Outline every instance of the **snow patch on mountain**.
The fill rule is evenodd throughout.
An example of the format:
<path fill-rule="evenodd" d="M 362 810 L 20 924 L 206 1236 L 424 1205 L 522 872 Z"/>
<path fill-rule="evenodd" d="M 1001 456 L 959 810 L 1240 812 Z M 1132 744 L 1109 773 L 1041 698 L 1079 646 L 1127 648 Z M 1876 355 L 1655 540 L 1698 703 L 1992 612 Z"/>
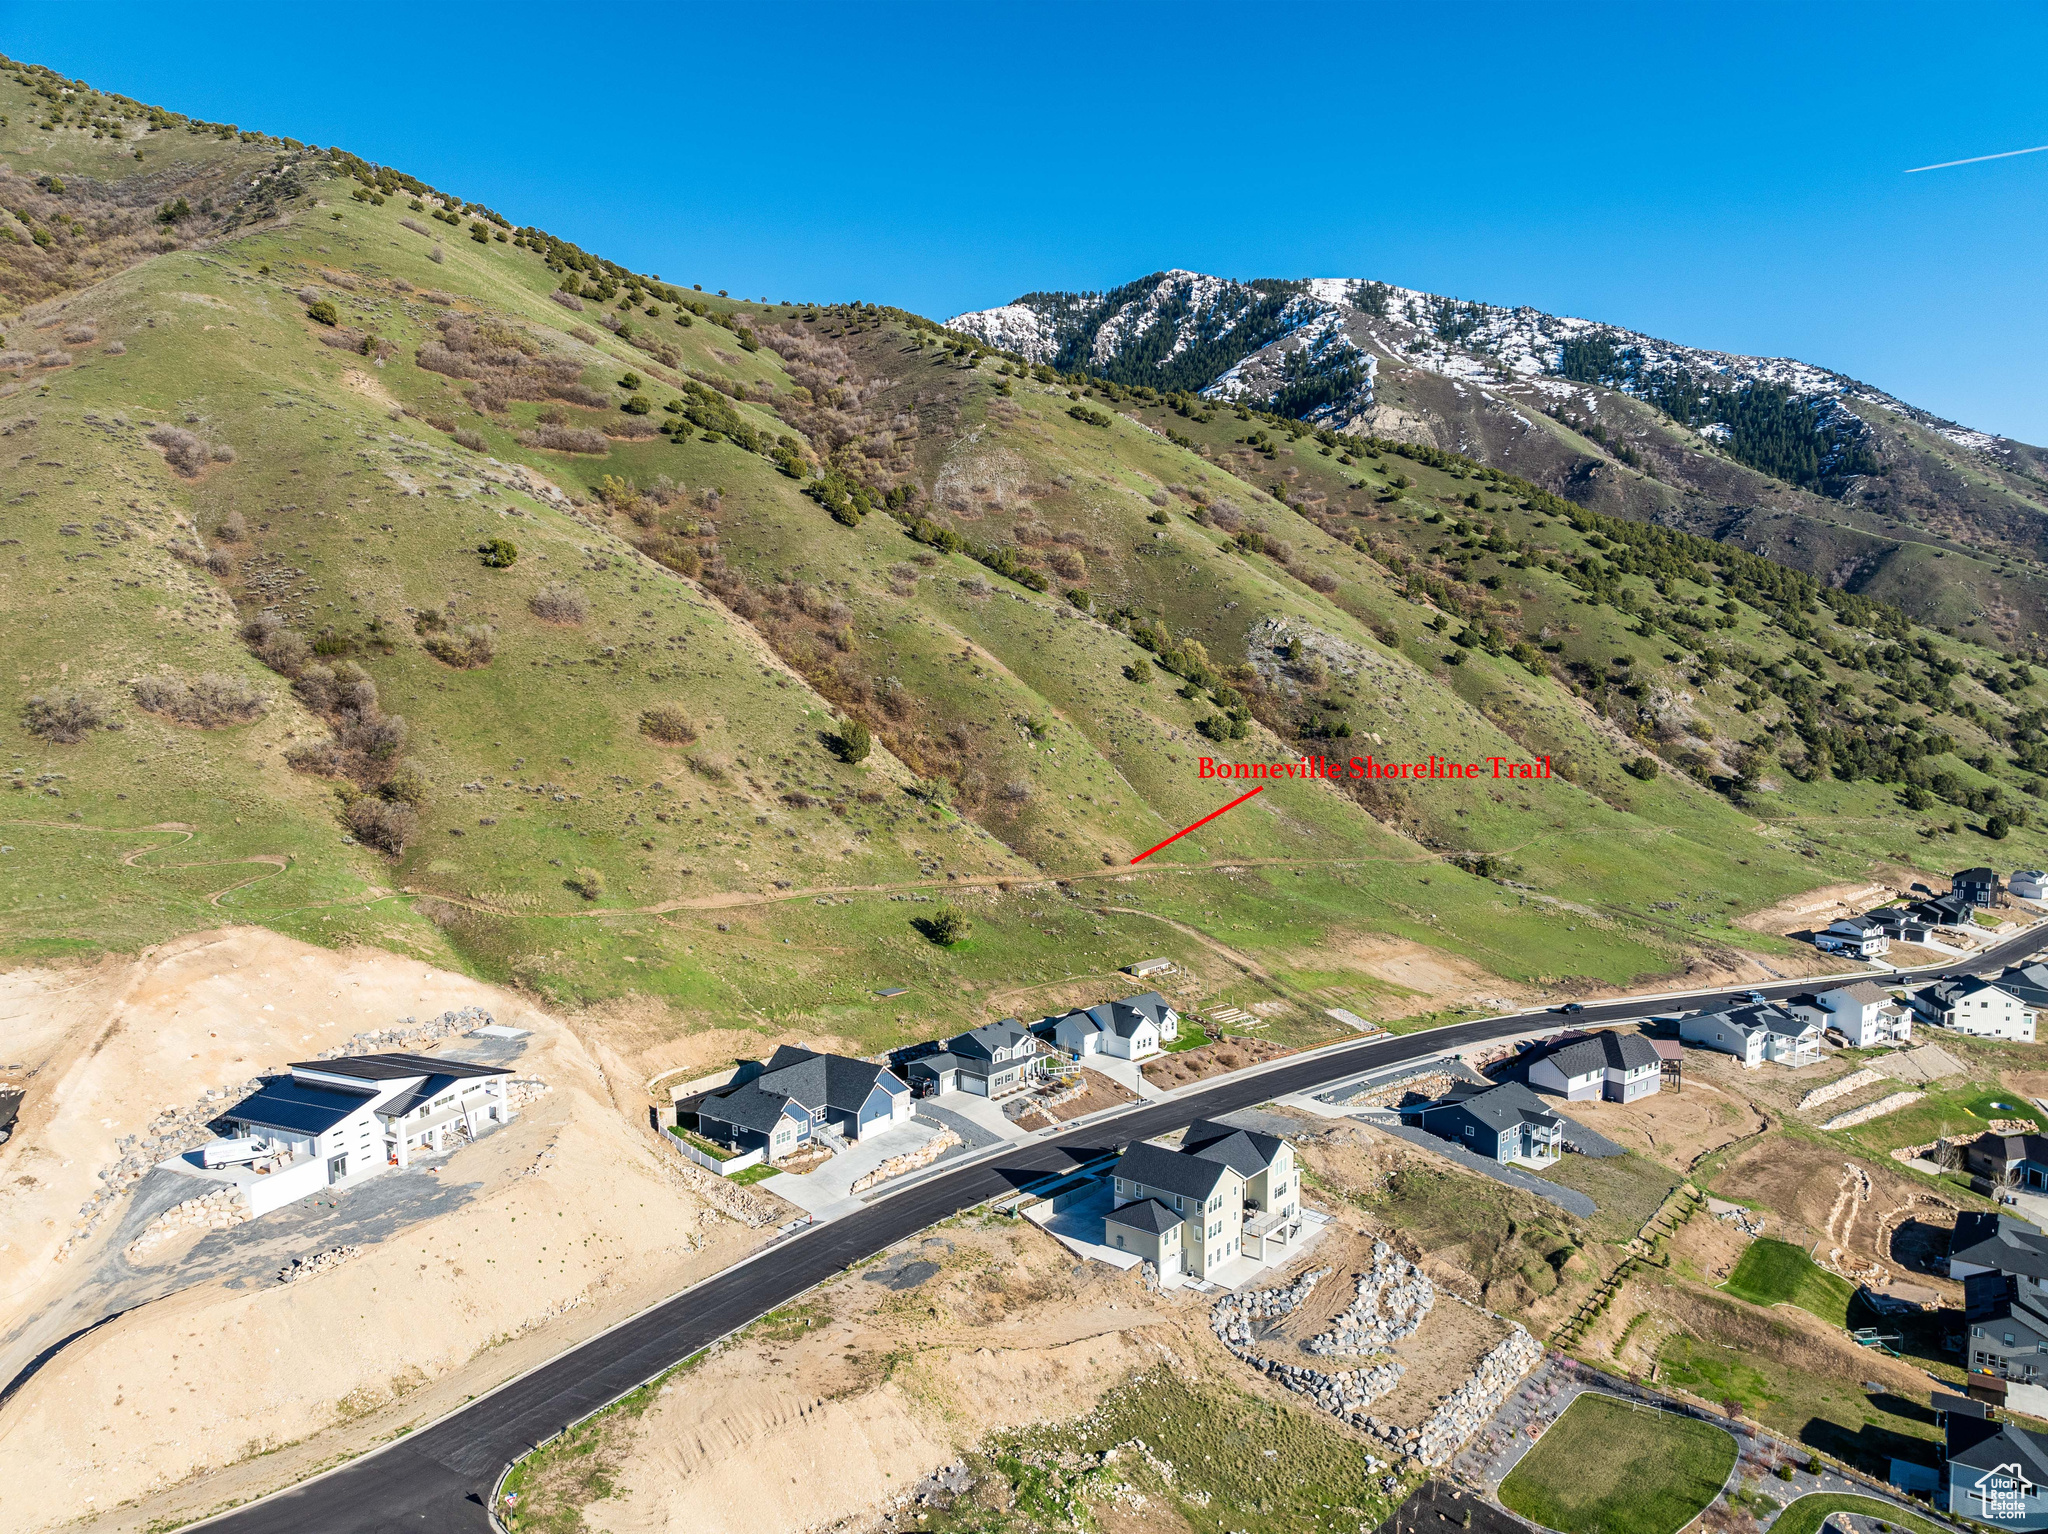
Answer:
<path fill-rule="evenodd" d="M 1048 361 L 1058 350 L 1059 342 L 1055 326 L 1050 316 L 1022 303 L 1014 303 L 959 316 L 949 322 L 949 328 L 972 336 L 988 345 L 1020 355 L 1033 364 Z"/>

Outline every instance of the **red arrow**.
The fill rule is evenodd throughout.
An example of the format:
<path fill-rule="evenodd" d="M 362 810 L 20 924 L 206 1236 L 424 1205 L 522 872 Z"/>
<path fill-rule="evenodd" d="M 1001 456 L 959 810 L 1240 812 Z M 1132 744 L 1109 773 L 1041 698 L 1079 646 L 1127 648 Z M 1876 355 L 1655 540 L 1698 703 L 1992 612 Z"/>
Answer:
<path fill-rule="evenodd" d="M 1264 790 L 1266 785 L 1262 784 L 1180 831 L 1143 853 L 1131 859 L 1130 863 L 1134 865 L 1195 830 L 1215 819 Z"/>

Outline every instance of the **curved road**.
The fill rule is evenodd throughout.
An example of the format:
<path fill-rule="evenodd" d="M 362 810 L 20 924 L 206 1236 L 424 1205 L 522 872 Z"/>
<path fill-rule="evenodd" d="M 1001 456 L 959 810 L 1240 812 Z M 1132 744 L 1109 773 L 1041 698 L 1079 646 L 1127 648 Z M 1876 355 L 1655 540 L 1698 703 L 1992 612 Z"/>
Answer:
<path fill-rule="evenodd" d="M 1179 1129 L 1191 1122 L 1458 1047 L 1567 1022 L 1554 1012 L 1530 1011 L 1360 1042 L 1128 1110 L 1057 1137 L 1019 1145 L 878 1200 L 859 1212 L 811 1228 L 619 1325 L 379 1451 L 202 1525 L 221 1534 L 395 1534 L 399 1531 L 489 1531 L 485 1502 L 504 1467 L 521 1454 L 693 1353 L 853 1264 L 943 1218 L 1072 1167 L 1126 1142 Z M 1744 998 L 1751 988 L 1774 1000 L 1815 989 L 1809 979 L 1667 998 L 1630 998 L 1588 1005 L 1567 1020 L 1574 1024 L 1630 1019 L 1665 1010 L 1694 1010 Z M 1984 952 L 1966 967 L 1900 972 L 1922 982 L 1990 971 L 2048 947 L 2048 924 Z"/>

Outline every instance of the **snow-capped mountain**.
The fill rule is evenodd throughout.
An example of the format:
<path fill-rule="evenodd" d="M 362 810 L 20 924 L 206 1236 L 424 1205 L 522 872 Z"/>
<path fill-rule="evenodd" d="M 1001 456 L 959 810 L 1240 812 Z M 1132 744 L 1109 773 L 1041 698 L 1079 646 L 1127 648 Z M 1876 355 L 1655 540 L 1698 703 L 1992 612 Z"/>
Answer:
<path fill-rule="evenodd" d="M 1747 356 L 1682 345 L 1597 321 L 1452 298 L 1367 279 L 1235 280 L 1178 270 L 1159 273 L 1105 293 L 1031 293 L 998 308 L 961 314 L 949 326 L 1036 363 L 1097 374 L 1117 381 L 1243 401 L 1288 415 L 1349 423 L 1375 406 L 1381 366 L 1395 363 L 1528 405 L 1583 398 L 1588 384 L 1645 399 L 1708 440 L 1737 441 L 1743 428 L 1727 417 L 1746 404 L 1753 416 L 1760 386 L 1777 412 L 1796 411 L 1814 436 L 1840 458 L 1845 444 L 1866 437 L 1872 410 L 1912 421 L 1960 447 L 2012 459 L 2015 443 L 1943 420 L 1837 372 L 1791 358 Z"/>

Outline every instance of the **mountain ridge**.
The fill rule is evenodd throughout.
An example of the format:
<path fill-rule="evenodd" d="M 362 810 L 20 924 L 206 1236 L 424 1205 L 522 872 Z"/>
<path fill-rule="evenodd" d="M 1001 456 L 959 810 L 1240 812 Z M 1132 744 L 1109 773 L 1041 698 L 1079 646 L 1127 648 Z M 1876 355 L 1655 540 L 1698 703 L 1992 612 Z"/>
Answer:
<path fill-rule="evenodd" d="M 1362 278 L 1229 279 L 1175 269 L 1098 293 L 1030 293 L 999 307 L 954 316 L 948 328 L 1041 365 L 1239 404 L 1318 424 L 1469 453 L 1590 507 L 1728 539 L 1951 629 L 1981 624 L 2003 641 L 2038 640 L 2048 625 L 2048 456 L 2031 444 L 1964 426 L 1838 371 L 1808 362 L 1686 346 L 1605 322 L 1459 299 Z M 1933 564 L 1958 554 L 1971 566 Z"/>

